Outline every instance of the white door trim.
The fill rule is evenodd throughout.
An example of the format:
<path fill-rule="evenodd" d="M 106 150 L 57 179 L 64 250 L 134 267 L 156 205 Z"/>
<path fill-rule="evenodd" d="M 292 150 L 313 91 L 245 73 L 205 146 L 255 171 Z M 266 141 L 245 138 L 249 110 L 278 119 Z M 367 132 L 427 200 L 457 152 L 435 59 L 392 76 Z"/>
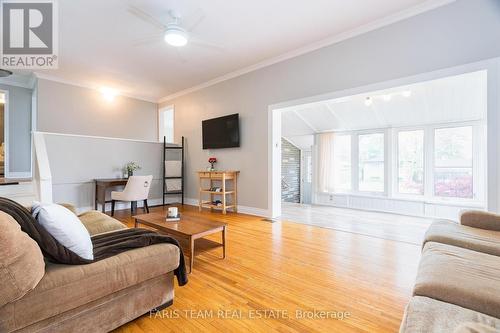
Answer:
<path fill-rule="evenodd" d="M 10 134 L 9 129 L 9 121 L 10 123 L 9 116 L 9 91 L 7 90 L 1 90 L 0 88 L 0 93 L 3 93 L 5 101 L 4 106 L 4 147 L 4 177 L 7 178 L 12 178 L 9 167 L 9 155 L 10 157 L 9 150 L 9 138 Z"/>
<path fill-rule="evenodd" d="M 488 70 L 488 108 L 487 113 L 488 137 L 487 154 L 488 158 L 487 177 L 488 186 L 487 205 L 488 210 L 495 211 L 500 211 L 500 195 L 498 195 L 498 185 L 500 177 L 500 155 L 498 151 L 500 150 L 498 130 L 500 126 L 500 118 L 498 114 L 500 110 L 500 95 L 499 90 L 500 82 L 500 57 L 486 60 L 415 75 L 401 78 L 333 92 L 274 104 L 268 106 L 268 159 L 269 163 L 268 174 L 268 209 L 270 217 L 278 217 L 281 213 L 280 197 L 281 155 L 279 138 L 281 137 L 281 113 L 283 109 L 309 103 L 314 103 L 326 100 L 339 98 L 421 82 L 483 70 Z M 315 192 L 311 196 L 315 198 Z"/>
<path fill-rule="evenodd" d="M 267 217 L 275 218 L 281 215 L 281 110 L 272 108 L 274 107 L 269 105 L 268 120 L 268 159 L 269 163 L 268 174 L 268 208 Z"/>

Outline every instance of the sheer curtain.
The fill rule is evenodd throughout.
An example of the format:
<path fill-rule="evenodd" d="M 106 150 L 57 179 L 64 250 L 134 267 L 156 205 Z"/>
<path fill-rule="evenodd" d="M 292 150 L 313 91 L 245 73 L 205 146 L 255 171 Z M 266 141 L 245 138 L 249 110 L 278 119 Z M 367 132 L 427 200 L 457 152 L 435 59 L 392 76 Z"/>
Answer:
<path fill-rule="evenodd" d="M 334 143 L 335 133 L 323 133 L 317 135 L 317 166 L 316 189 L 320 192 L 328 192 L 330 193 L 334 191 Z"/>

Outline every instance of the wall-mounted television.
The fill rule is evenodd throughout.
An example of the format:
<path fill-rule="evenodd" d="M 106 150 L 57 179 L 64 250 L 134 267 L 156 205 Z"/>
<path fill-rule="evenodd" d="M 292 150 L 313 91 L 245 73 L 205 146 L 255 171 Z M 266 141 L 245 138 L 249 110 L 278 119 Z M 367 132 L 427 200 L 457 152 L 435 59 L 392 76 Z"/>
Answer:
<path fill-rule="evenodd" d="M 202 127 L 203 149 L 211 149 L 240 147 L 239 122 L 239 113 L 226 116 L 220 117 L 202 121 Z"/>

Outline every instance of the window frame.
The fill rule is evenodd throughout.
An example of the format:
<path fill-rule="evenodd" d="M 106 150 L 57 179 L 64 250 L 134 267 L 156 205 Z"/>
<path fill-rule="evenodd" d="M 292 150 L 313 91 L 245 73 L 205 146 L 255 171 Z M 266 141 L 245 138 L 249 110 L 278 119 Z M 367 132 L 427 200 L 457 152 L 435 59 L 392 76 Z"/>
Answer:
<path fill-rule="evenodd" d="M 172 113 L 172 142 L 167 141 L 166 143 L 175 143 L 175 109 L 174 105 L 168 105 L 158 109 L 158 121 L 157 125 L 158 141 L 159 142 L 163 143 L 164 141 L 163 137 L 166 136 L 165 130 L 166 129 L 162 128 L 163 123 L 162 125 L 163 114 L 167 112 L 167 111 L 171 111 Z M 164 135 L 161 134 L 163 133 Z"/>
<path fill-rule="evenodd" d="M 356 192 L 363 195 L 382 196 L 388 196 L 388 176 L 389 172 L 388 165 L 388 139 L 387 141 L 388 133 L 388 129 L 377 129 L 375 130 L 367 130 L 357 131 L 356 138 L 356 147 L 357 145 L 356 154 L 356 173 L 354 176 L 356 178 L 357 182 Z M 360 190 L 359 185 L 359 166 L 360 161 L 359 156 L 359 137 L 362 135 L 372 135 L 375 134 L 383 134 L 384 164 L 384 186 L 383 191 L 366 191 Z M 351 174 L 351 179 L 353 176 Z"/>
<path fill-rule="evenodd" d="M 357 196 L 380 197 L 403 200 L 420 201 L 448 204 L 453 203 L 475 203 L 487 204 L 487 157 L 486 136 L 487 124 L 485 120 L 476 120 L 472 121 L 466 121 L 413 126 L 356 130 L 334 131 L 339 135 L 351 135 L 351 191 L 335 191 L 329 194 L 338 195 L 352 195 Z M 472 164 L 473 180 L 473 198 L 443 197 L 434 195 L 434 150 L 434 137 L 436 129 L 462 127 L 471 126 L 473 131 L 472 142 L 472 152 L 473 160 Z M 400 132 L 412 131 L 423 130 L 424 138 L 423 160 L 424 176 L 424 194 L 417 194 L 399 193 L 399 165 L 398 136 Z M 373 134 L 384 134 L 384 192 L 359 191 L 359 135 Z"/>
<path fill-rule="evenodd" d="M 350 138 L 350 157 L 351 175 L 350 189 L 337 189 L 334 185 L 334 193 L 339 194 L 349 194 L 354 193 L 354 184 L 355 184 L 353 172 L 354 169 L 353 164 L 354 159 L 353 158 L 353 145 L 354 135 L 350 132 L 345 131 L 343 132 L 336 132 L 335 138 L 339 137 L 340 136 L 349 136 Z"/>
<path fill-rule="evenodd" d="M 486 142 L 485 136 L 486 130 L 486 126 L 484 121 L 471 121 L 467 122 L 461 122 L 436 125 L 432 127 L 432 167 L 431 171 L 433 178 L 431 183 L 432 187 L 431 192 L 429 196 L 436 200 L 443 202 L 453 201 L 466 202 L 486 202 L 486 166 L 487 162 L 485 158 L 487 153 L 485 148 Z M 458 128 L 461 127 L 472 127 L 472 167 L 473 190 L 473 197 L 471 198 L 448 197 L 438 196 L 435 193 L 434 172 L 435 168 L 435 131 L 441 129 Z"/>
<path fill-rule="evenodd" d="M 420 199 L 426 196 L 427 184 L 429 184 L 429 180 L 427 178 L 427 162 L 428 158 L 427 154 L 428 146 L 428 139 L 427 130 L 425 126 L 416 126 L 410 127 L 401 127 L 393 129 L 393 132 L 391 136 L 392 140 L 392 145 L 394 153 L 392 157 L 391 163 L 393 172 L 393 184 L 392 189 L 393 197 L 397 198 L 416 199 Z M 422 194 L 406 193 L 401 193 L 399 190 L 399 133 L 404 132 L 411 132 L 414 131 L 423 131 L 423 173 L 424 171 L 423 186 L 424 190 Z"/>

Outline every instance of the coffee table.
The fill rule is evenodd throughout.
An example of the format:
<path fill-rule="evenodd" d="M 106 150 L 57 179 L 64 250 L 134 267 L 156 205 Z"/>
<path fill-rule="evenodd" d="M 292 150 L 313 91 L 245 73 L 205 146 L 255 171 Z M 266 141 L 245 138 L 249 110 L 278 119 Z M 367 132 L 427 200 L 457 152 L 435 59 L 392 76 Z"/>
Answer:
<path fill-rule="evenodd" d="M 208 221 L 198 218 L 187 217 L 182 216 L 180 221 L 172 222 L 165 221 L 165 212 L 161 213 L 155 213 L 143 214 L 134 216 L 136 228 L 140 224 L 153 228 L 162 233 L 169 235 L 178 240 L 183 248 L 184 252 L 188 251 L 190 259 L 189 266 L 191 274 L 193 268 L 195 253 L 195 240 L 199 240 L 197 242 L 200 253 L 209 250 L 220 247 L 223 249 L 223 258 L 226 258 L 226 234 L 227 224 L 222 222 Z M 209 235 L 213 234 L 222 232 L 222 243 L 216 242 L 203 238 Z"/>

